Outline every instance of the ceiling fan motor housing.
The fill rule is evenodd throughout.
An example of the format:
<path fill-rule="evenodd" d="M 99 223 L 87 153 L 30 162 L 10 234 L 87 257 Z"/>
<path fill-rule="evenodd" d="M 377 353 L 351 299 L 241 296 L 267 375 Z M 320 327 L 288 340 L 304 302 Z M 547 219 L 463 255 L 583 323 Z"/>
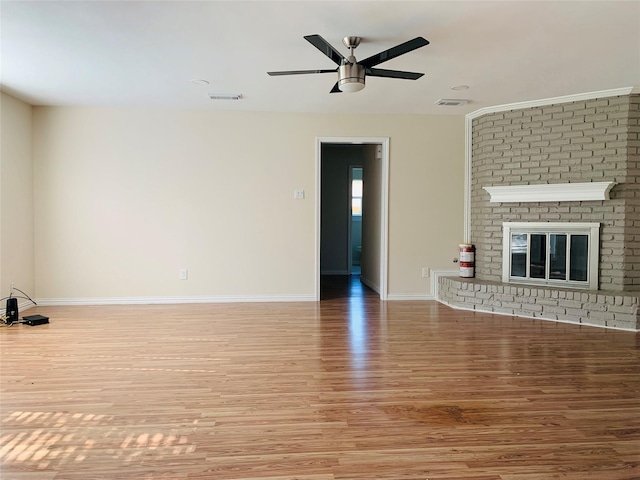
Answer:
<path fill-rule="evenodd" d="M 338 72 L 339 73 L 338 88 L 344 92 L 356 92 L 362 90 L 365 86 L 365 68 L 361 65 L 357 64 L 354 59 L 353 63 L 349 62 L 345 63 L 339 67 Z"/>

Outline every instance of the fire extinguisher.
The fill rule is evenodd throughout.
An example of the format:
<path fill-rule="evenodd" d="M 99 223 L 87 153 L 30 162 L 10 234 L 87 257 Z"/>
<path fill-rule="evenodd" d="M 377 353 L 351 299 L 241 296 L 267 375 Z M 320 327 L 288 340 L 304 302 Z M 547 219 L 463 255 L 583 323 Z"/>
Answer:
<path fill-rule="evenodd" d="M 475 275 L 475 249 L 474 245 L 466 243 L 460 243 L 459 246 L 460 270 L 460 277 L 465 278 L 473 278 Z"/>

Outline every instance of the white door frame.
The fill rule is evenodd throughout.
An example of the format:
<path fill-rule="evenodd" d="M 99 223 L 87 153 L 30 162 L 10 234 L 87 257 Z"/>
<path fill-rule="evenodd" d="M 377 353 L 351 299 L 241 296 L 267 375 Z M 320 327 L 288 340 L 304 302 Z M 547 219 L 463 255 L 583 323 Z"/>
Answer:
<path fill-rule="evenodd" d="M 316 137 L 316 235 L 315 284 L 315 300 L 320 301 L 320 274 L 321 220 L 321 148 L 323 144 L 381 144 L 381 170 L 382 174 L 381 195 L 381 216 L 380 220 L 381 228 L 380 269 L 380 299 L 384 301 L 388 299 L 388 226 L 389 167 L 389 137 Z"/>

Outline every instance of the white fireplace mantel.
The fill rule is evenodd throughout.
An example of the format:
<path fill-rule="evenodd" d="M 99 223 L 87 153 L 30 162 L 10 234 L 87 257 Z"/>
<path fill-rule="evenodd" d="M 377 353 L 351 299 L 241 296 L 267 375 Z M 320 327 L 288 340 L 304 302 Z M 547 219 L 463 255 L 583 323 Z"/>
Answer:
<path fill-rule="evenodd" d="M 537 202 L 578 201 L 601 200 L 609 200 L 609 191 L 618 183 L 614 182 L 585 182 L 583 183 L 545 184 L 527 185 L 489 186 L 484 188 L 490 195 L 490 203 L 496 203 L 501 202 L 505 203 L 510 202 L 514 203 Z"/>

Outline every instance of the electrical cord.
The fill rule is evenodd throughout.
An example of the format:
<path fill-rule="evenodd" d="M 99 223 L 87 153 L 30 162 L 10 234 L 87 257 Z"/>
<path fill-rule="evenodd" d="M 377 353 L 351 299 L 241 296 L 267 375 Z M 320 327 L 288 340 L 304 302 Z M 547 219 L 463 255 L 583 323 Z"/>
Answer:
<path fill-rule="evenodd" d="M 16 287 L 13 287 L 13 290 L 16 290 L 24 295 L 26 297 L 19 297 L 21 298 L 25 298 L 32 302 L 33 304 L 37 306 L 37 304 L 34 300 L 29 297 L 29 295 L 24 292 Z"/>
<path fill-rule="evenodd" d="M 36 305 L 34 301 L 27 297 L 21 296 L 11 295 L 11 296 L 0 299 L 0 302 L 6 300 L 6 299 L 15 298 L 19 298 L 27 300 L 29 300 L 35 304 Z"/>
<path fill-rule="evenodd" d="M 37 303 L 27 294 L 21 290 L 15 287 L 12 287 L 12 291 L 10 295 L 6 297 L 0 298 L 0 302 L 11 298 L 19 298 L 23 299 L 28 300 L 32 303 L 37 306 Z M 21 296 L 13 295 L 13 290 L 16 290 L 24 295 L 25 296 Z"/>
<path fill-rule="evenodd" d="M 0 316 L 0 327 L 10 327 L 17 324 L 21 324 L 25 322 L 22 321 L 18 321 L 14 322 L 8 320 L 9 317 L 6 315 L 2 315 L 4 316 Z"/>

